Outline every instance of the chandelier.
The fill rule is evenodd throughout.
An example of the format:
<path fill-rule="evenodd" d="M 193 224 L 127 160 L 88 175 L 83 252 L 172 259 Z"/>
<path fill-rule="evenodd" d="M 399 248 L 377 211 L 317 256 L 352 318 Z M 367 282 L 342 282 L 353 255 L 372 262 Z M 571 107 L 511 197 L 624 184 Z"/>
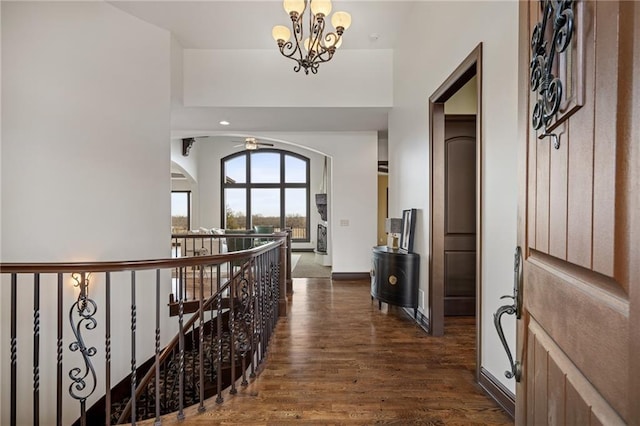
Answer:
<path fill-rule="evenodd" d="M 291 31 L 288 27 L 281 25 L 274 26 L 272 33 L 282 55 L 297 62 L 293 71 L 297 72 L 304 67 L 305 74 L 316 73 L 320 64 L 331 60 L 336 50 L 342 44 L 342 34 L 351 25 L 351 17 L 349 13 L 340 11 L 334 13 L 331 17 L 331 22 L 336 32 L 325 32 L 326 19 L 330 14 L 332 7 L 330 0 L 283 0 L 284 10 L 289 14 L 292 24 L 294 40 L 290 41 Z M 304 16 L 308 10 L 308 34 L 305 39 Z"/>

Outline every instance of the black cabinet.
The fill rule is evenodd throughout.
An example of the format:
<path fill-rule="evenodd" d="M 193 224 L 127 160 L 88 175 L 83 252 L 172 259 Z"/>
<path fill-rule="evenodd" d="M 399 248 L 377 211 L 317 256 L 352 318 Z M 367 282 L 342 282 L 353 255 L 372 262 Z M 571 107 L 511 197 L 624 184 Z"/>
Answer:
<path fill-rule="evenodd" d="M 419 255 L 402 250 L 397 250 L 391 249 L 386 246 L 378 246 L 373 248 L 373 252 L 371 278 L 371 297 L 377 299 L 380 307 L 382 302 L 404 307 L 410 307 L 414 309 L 414 315 L 417 316 L 418 300 L 419 272 Z"/>

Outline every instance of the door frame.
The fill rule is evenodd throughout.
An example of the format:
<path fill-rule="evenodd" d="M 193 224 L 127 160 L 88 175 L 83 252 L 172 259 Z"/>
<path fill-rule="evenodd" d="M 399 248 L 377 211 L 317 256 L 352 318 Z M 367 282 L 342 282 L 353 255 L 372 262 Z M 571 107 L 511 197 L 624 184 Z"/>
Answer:
<path fill-rule="evenodd" d="M 631 379 L 629 398 L 629 405 L 631 409 L 630 419 L 640 419 L 640 404 L 636 404 L 640 396 L 640 359 L 631 355 L 640 353 L 640 327 L 632 327 L 630 337 L 629 352 Z M 635 48 L 627 47 L 627 52 L 634 51 L 632 65 L 627 67 L 625 77 L 633 81 L 632 85 L 633 89 L 632 104 L 629 117 L 640 117 L 640 78 L 636 71 L 640 66 L 640 55 L 637 44 Z M 624 17 L 626 24 L 630 19 L 634 24 L 634 33 L 633 40 L 640 40 L 640 5 L 637 1 L 632 3 L 624 5 Z M 636 281 L 635 286 L 630 292 L 630 324 L 640 324 L 640 283 Z M 629 230 L 629 241 L 638 241 L 640 237 L 640 221 L 635 220 Z M 636 144 L 629 156 L 629 161 L 633 164 L 640 164 L 640 150 Z M 631 140 L 640 141 L 640 125 L 636 120 L 635 125 L 631 125 Z M 637 261 L 631 268 L 631 276 L 640 277 L 640 265 Z M 640 208 L 640 200 L 634 196 L 632 207 L 637 212 Z M 635 245 L 635 258 L 638 259 L 640 249 Z M 636 171 L 635 178 L 636 183 L 640 182 L 640 173 Z"/>
<path fill-rule="evenodd" d="M 529 2 L 520 2 L 518 16 L 518 141 L 519 145 L 518 166 L 518 181 L 517 234 L 516 241 L 517 247 L 524 248 L 528 247 L 526 227 L 527 203 L 528 198 L 526 187 L 529 177 L 529 169 L 527 165 L 529 142 L 528 124 L 529 120 L 529 56 L 530 52 L 529 41 Z M 522 379 L 516 383 L 516 407 L 514 419 L 516 424 L 526 424 L 526 390 L 523 386 L 526 381 L 526 368 L 522 368 Z M 516 359 L 520 358 L 520 362 L 524 362 L 523 356 L 525 348 L 524 333 L 529 324 L 525 317 L 516 323 L 516 344 L 515 355 Z M 527 249 L 522 250 L 522 263 L 527 256 Z"/>
<path fill-rule="evenodd" d="M 429 133 L 430 177 L 429 198 L 430 202 L 429 239 L 430 252 L 429 259 L 429 331 L 432 336 L 444 336 L 444 276 L 443 265 L 434 268 L 434 254 L 437 250 L 443 254 L 444 246 L 443 236 L 434 239 L 434 229 L 444 231 L 444 217 L 442 212 L 437 212 L 434 208 L 434 191 L 435 187 L 434 176 L 434 147 L 438 144 L 444 147 L 445 137 L 445 122 L 444 103 L 449 99 L 473 77 L 477 77 L 476 149 L 476 301 L 476 367 L 480 365 L 481 311 L 481 281 L 482 236 L 481 232 L 482 216 L 481 212 L 482 198 L 482 161 L 483 155 L 482 132 L 482 43 L 479 43 L 433 94 L 429 98 Z M 480 369 L 476 368 L 476 379 L 480 378 Z"/>

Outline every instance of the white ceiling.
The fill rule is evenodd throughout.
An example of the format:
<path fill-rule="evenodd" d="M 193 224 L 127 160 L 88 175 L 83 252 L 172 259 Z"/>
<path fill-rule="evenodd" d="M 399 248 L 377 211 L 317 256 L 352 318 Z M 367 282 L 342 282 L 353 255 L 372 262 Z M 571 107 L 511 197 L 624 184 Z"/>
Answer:
<path fill-rule="evenodd" d="M 290 21 L 283 8 L 281 0 L 247 1 L 243 0 L 223 1 L 215 0 L 193 1 L 178 0 L 174 1 L 109 1 L 113 6 L 152 24 L 170 31 L 184 48 L 207 49 L 278 49 L 271 35 L 271 28 L 276 24 L 288 25 Z M 277 131 L 357 131 L 386 129 L 388 108 L 266 108 L 196 108 L 174 107 L 172 117 L 173 137 L 191 134 L 212 134 L 218 131 L 241 132 Z M 341 49 L 390 49 L 394 47 L 395 39 L 415 1 L 379 1 L 361 0 L 351 1 L 333 0 L 333 11 L 343 10 L 352 14 L 352 25 L 345 33 Z M 222 119 L 230 121 L 231 126 L 223 127 L 217 123 Z"/>
<path fill-rule="evenodd" d="M 219 0 L 189 1 L 180 0 L 178 1 L 110 1 L 111 4 L 143 20 L 170 31 L 184 48 L 207 49 L 268 49 L 277 47 L 271 35 L 272 26 L 279 24 L 289 25 L 290 19 L 283 9 L 281 0 L 246 1 L 242 0 L 225 1 Z M 344 10 L 352 15 L 352 26 L 345 31 L 343 44 L 340 49 L 386 49 L 393 48 L 396 35 L 414 1 L 373 1 L 369 0 L 349 1 L 333 0 L 333 11 Z M 378 36 L 374 41 L 370 36 L 374 34 Z"/>

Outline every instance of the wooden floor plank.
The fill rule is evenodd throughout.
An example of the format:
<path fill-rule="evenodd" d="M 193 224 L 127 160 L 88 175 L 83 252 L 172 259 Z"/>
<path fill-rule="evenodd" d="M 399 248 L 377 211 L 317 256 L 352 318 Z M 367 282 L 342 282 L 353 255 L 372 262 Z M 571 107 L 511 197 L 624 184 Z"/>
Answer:
<path fill-rule="evenodd" d="M 475 318 L 447 318 L 444 337 L 430 337 L 399 308 L 383 306 L 382 310 L 370 298 L 369 281 L 332 281 L 328 279 L 294 279 L 294 290 L 288 317 L 280 319 L 259 375 L 245 388 L 239 386 L 237 395 L 223 394 L 225 402 L 216 405 L 215 398 L 205 401 L 206 412 L 197 413 L 196 407 L 185 409 L 186 419 L 178 422 L 173 414 L 163 417 L 163 425 L 235 425 L 239 424 L 262 425 L 306 424 L 315 425 L 371 424 L 472 425 L 512 425 L 513 421 L 498 405 L 485 395 L 475 381 Z"/>

